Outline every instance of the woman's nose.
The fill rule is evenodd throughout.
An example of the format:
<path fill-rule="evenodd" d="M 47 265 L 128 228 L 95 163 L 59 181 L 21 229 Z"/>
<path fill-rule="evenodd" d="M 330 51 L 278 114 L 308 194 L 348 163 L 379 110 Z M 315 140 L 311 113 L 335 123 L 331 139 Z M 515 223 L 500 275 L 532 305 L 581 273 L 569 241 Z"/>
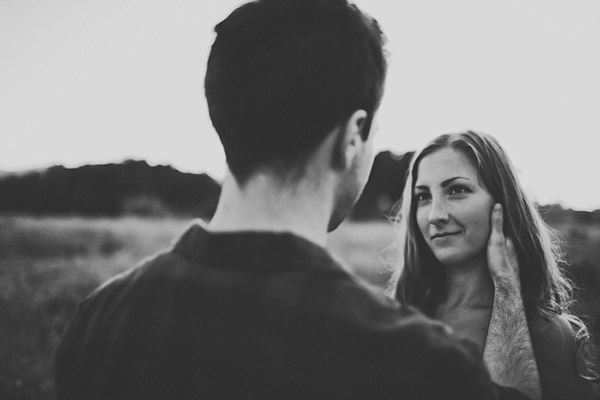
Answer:
<path fill-rule="evenodd" d="M 433 200 L 431 206 L 429 216 L 429 223 L 435 225 L 439 225 L 448 222 L 449 216 L 447 209 L 446 204 L 441 198 L 437 200 Z"/>

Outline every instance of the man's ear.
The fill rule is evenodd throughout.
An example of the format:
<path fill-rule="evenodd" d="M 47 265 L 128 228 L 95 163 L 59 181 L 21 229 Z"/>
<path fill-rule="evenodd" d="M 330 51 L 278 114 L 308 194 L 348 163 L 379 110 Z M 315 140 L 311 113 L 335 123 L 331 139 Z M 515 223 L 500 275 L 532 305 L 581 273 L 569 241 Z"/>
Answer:
<path fill-rule="evenodd" d="M 340 124 L 335 133 L 336 139 L 334 144 L 332 161 L 334 169 L 345 169 L 350 167 L 353 161 L 365 143 L 362 132 L 368 120 L 366 110 L 357 110 L 352 113 L 348 119 Z"/>

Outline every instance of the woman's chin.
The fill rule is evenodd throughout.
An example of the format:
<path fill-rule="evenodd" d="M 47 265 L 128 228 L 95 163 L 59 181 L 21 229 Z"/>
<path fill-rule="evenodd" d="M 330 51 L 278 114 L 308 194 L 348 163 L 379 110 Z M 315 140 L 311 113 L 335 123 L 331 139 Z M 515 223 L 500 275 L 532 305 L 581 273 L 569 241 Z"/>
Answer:
<path fill-rule="evenodd" d="M 444 251 L 439 251 L 434 254 L 437 260 L 444 266 L 450 268 L 455 268 L 463 266 L 472 264 L 477 257 L 474 257 L 464 253 L 466 252 L 457 250 L 453 251 L 450 249 L 444 249 Z"/>

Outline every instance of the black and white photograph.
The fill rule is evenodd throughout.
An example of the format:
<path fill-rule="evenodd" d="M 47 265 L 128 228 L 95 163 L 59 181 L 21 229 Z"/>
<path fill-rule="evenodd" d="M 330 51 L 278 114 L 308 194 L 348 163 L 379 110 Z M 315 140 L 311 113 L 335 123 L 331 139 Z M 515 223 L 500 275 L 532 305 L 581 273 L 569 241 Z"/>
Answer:
<path fill-rule="evenodd" d="M 600 400 L 600 2 L 594 0 L 458 1 L 314 0 L 76 0 L 0 0 L 0 400 L 356 399 L 459 399 Z"/>

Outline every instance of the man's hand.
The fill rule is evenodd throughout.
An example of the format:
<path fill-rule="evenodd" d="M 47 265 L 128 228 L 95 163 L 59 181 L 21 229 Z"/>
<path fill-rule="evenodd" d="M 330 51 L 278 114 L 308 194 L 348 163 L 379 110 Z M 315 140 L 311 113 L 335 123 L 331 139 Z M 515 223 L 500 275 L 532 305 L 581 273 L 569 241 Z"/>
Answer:
<path fill-rule="evenodd" d="M 491 220 L 491 231 L 487 249 L 488 267 L 492 278 L 496 286 L 500 283 L 512 283 L 516 285 L 515 289 L 520 289 L 519 271 L 518 258 L 511 239 L 505 237 L 503 230 L 503 210 L 501 205 L 497 203 L 492 209 Z"/>
<path fill-rule="evenodd" d="M 484 350 L 484 360 L 493 381 L 500 385 L 514 387 L 534 400 L 541 399 L 541 392 L 538 372 L 523 304 L 519 274 L 518 258 L 512 241 L 503 234 L 503 212 L 501 204 L 495 204 L 492 210 L 491 221 L 491 231 L 487 250 L 488 266 L 495 288 L 494 304 Z"/>

